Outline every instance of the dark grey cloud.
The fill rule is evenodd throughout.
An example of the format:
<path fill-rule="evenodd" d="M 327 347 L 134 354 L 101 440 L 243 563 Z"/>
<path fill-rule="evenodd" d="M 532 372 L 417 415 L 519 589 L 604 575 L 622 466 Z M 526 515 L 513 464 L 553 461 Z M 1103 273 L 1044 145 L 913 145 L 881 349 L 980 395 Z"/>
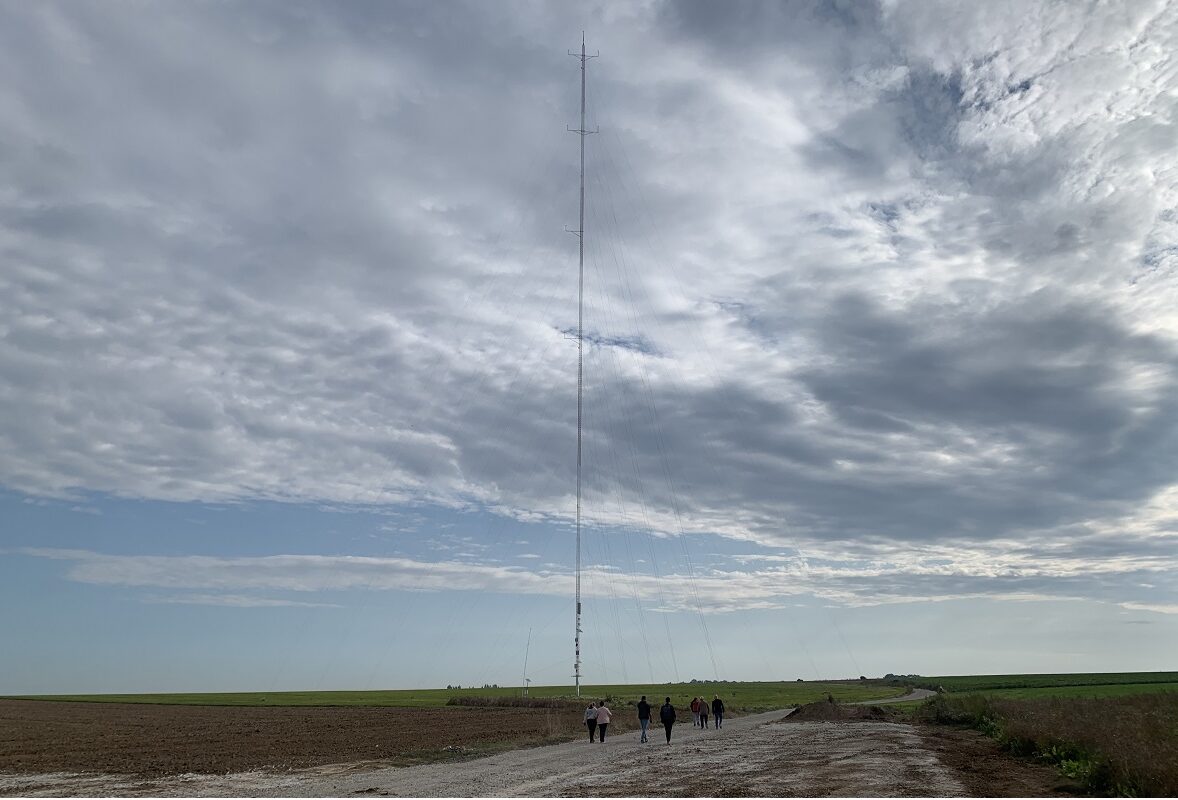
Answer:
<path fill-rule="evenodd" d="M 880 35 L 886 19 L 879 2 L 843 2 L 839 0 L 808 0 L 787 4 L 774 3 L 769 0 L 742 0 L 722 5 L 699 0 L 659 4 L 659 23 L 685 39 L 702 43 L 713 57 L 726 62 L 756 64 L 775 58 L 785 58 L 806 66 L 820 64 L 835 70 L 849 71 L 893 58 L 896 54 L 888 37 Z"/>

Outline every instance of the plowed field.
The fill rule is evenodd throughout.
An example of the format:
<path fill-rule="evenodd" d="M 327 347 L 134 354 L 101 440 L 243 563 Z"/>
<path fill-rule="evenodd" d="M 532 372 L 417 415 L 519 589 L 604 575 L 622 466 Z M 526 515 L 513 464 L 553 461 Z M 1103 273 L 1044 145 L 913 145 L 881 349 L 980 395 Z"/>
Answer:
<path fill-rule="evenodd" d="M 569 734 L 580 729 L 580 712 L 545 709 L 480 708 L 454 707 L 424 709 L 308 707 L 221 707 L 0 700 L 0 771 L 26 773 L 91 771 L 149 776 L 186 773 L 224 773 L 263 769 L 280 770 L 359 761 L 379 761 L 395 765 L 467 756 L 517 745 L 566 740 Z"/>

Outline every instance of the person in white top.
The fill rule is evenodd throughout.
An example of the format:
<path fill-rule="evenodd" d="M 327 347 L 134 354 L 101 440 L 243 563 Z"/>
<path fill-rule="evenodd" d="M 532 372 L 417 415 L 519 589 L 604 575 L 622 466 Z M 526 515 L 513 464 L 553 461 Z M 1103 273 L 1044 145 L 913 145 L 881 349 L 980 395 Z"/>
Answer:
<path fill-rule="evenodd" d="M 599 706 L 596 719 L 600 742 L 604 743 L 606 736 L 606 730 L 611 719 L 612 713 L 606 705 L 605 701 L 602 701 Z"/>
<path fill-rule="evenodd" d="M 597 727 L 597 722 L 598 710 L 595 704 L 591 703 L 584 712 L 584 721 L 589 731 L 590 741 L 595 742 L 595 731 Z"/>

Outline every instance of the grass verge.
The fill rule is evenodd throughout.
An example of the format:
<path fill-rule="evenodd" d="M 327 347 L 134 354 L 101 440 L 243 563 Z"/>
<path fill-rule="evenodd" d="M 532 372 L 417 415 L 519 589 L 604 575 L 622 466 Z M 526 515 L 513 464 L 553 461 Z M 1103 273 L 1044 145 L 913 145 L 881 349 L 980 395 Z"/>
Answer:
<path fill-rule="evenodd" d="M 926 702 L 915 714 L 918 719 L 935 723 L 972 726 L 997 740 L 1009 751 L 1057 765 L 1061 772 L 1095 794 L 1119 796 L 1178 796 L 1178 693 L 1156 693 L 1144 695 L 1094 699 L 1070 698 L 1015 699 L 977 695 L 941 695 Z"/>

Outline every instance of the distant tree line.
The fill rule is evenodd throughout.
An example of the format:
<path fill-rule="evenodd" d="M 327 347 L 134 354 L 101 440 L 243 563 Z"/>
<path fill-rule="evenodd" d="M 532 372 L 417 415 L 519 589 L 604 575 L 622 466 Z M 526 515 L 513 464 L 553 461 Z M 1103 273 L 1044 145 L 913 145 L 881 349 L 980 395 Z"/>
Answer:
<path fill-rule="evenodd" d="M 496 689 L 501 688 L 496 684 L 484 683 L 481 688 L 484 689 Z M 459 690 L 463 688 L 461 685 L 453 685 L 447 684 L 446 689 L 449 690 Z"/>

